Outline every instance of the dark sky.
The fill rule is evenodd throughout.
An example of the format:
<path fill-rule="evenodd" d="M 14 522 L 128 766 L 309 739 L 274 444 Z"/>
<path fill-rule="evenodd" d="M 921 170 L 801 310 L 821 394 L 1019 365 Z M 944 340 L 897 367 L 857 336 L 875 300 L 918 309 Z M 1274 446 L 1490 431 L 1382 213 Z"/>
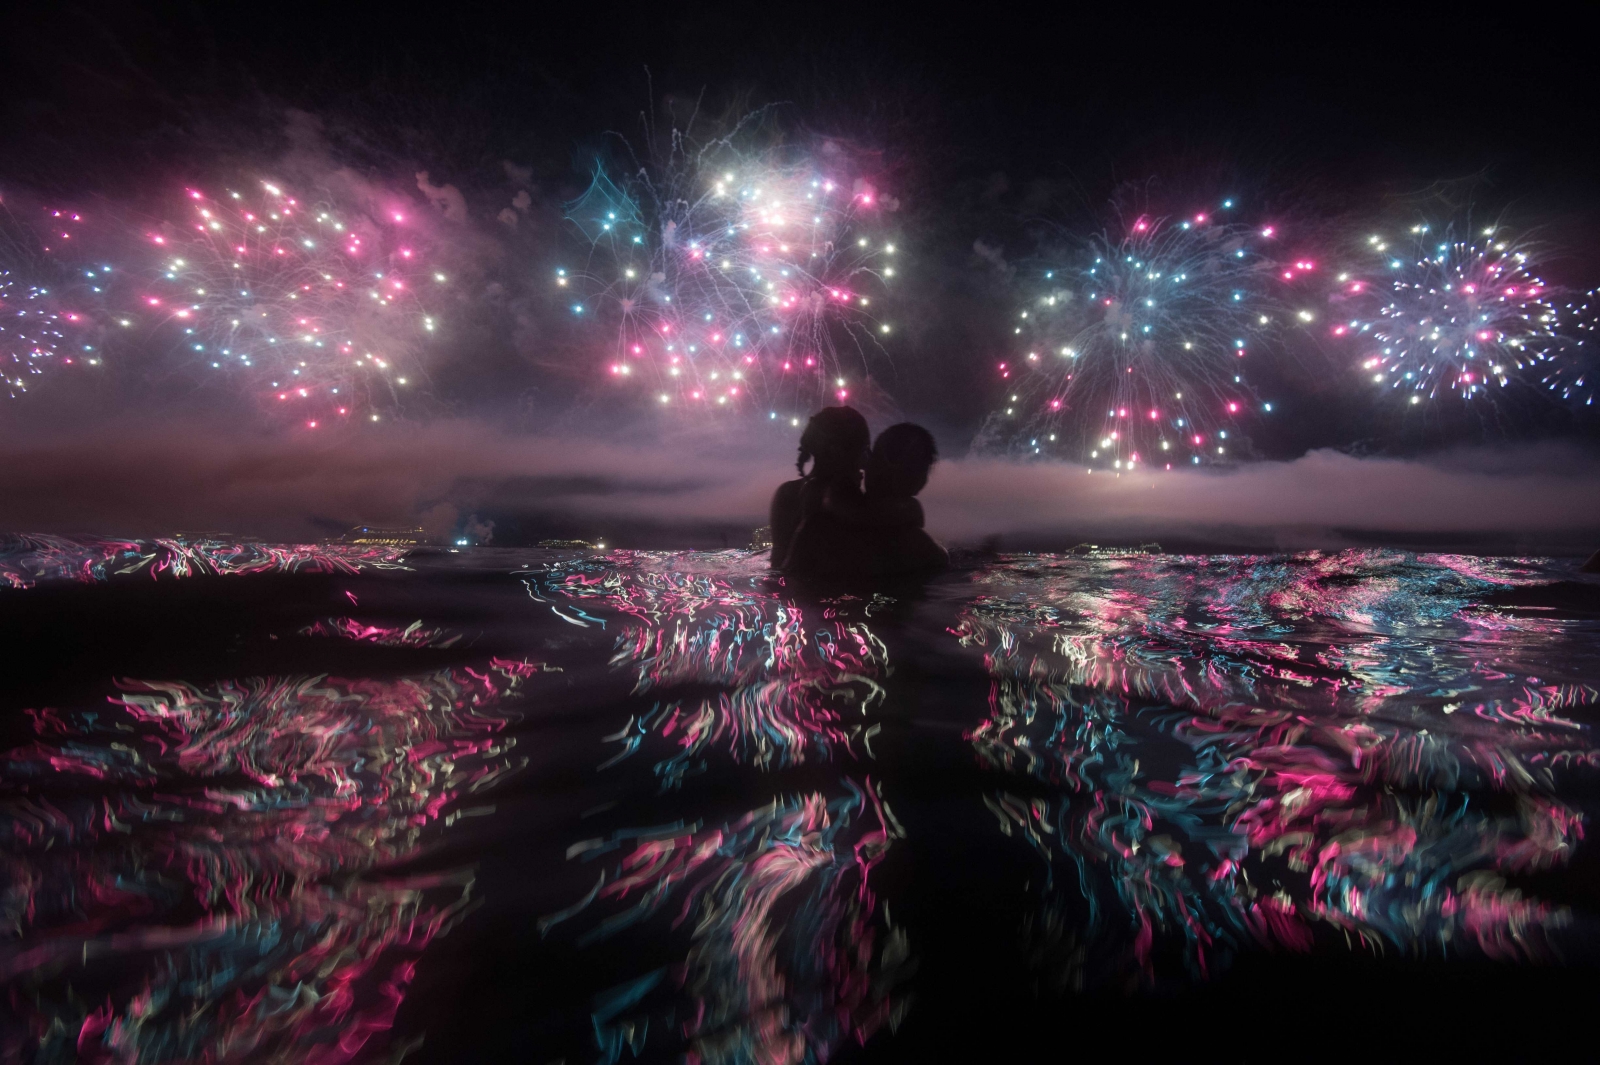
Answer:
<path fill-rule="evenodd" d="M 1109 165 L 1136 174 L 1200 154 L 1323 177 L 1332 184 L 1404 186 L 1483 173 L 1509 198 L 1538 197 L 1558 207 L 1588 206 L 1595 190 L 1590 39 L 1549 19 L 1421 15 L 1345 6 L 1330 14 L 1176 14 L 1130 6 L 890 10 L 739 6 L 463 5 L 38 5 L 7 17 L 7 136 L 114 143 L 118 133 L 146 135 L 197 107 L 225 108 L 259 92 L 315 110 L 389 100 L 401 121 L 479 113 L 480 127 L 462 133 L 492 149 L 540 142 L 547 150 L 625 121 L 648 100 L 642 72 L 650 70 L 656 95 L 795 102 L 810 121 L 906 134 L 903 150 L 928 152 L 942 182 L 1002 170 L 1019 183 L 1074 171 L 1091 180 Z"/>

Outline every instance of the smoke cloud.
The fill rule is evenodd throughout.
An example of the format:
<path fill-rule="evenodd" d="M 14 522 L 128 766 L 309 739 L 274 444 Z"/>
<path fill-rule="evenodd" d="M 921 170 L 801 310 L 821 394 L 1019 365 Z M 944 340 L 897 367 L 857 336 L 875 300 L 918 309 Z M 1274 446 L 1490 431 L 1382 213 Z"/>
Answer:
<path fill-rule="evenodd" d="M 451 184 L 435 186 L 430 183 L 428 170 L 416 173 L 417 186 L 447 220 L 459 223 L 467 222 L 467 210 L 464 196 L 457 187 Z"/>
<path fill-rule="evenodd" d="M 201 529 L 287 540 L 319 539 L 358 523 L 424 527 L 435 536 L 464 532 L 510 545 L 583 529 L 630 546 L 718 546 L 764 522 L 767 500 L 776 484 L 792 475 L 792 430 L 751 431 L 732 441 L 724 430 L 686 431 L 665 440 L 518 433 L 477 420 L 441 420 L 338 436 L 307 433 L 258 435 L 216 426 L 155 427 L 134 423 L 53 438 L 17 433 L 0 441 L 11 461 L 0 465 L 0 528 L 17 531 L 151 535 Z M 1082 466 L 961 458 L 940 462 L 923 497 L 931 533 L 957 544 L 999 535 L 1008 547 L 1061 548 L 1082 540 L 1119 544 L 1155 539 L 1193 545 L 1294 548 L 1373 542 L 1573 553 L 1600 545 L 1600 461 L 1575 449 L 1554 447 L 1460 451 L 1425 460 L 1361 458 L 1330 451 L 1225 470 L 1090 474 Z"/>
<path fill-rule="evenodd" d="M 994 532 L 1021 543 L 1059 544 L 1063 535 L 1110 538 L 1112 542 L 1175 537 L 1184 542 L 1292 549 L 1366 543 L 1410 543 L 1429 546 L 1568 551 L 1600 542 L 1600 465 L 1593 456 L 1565 446 L 1457 450 L 1426 459 L 1364 458 L 1324 449 L 1291 461 L 1264 462 L 1222 470 L 1112 473 L 1063 464 L 1024 464 L 987 460 L 967 460 L 942 464 L 925 500 L 931 524 L 968 538 Z"/>

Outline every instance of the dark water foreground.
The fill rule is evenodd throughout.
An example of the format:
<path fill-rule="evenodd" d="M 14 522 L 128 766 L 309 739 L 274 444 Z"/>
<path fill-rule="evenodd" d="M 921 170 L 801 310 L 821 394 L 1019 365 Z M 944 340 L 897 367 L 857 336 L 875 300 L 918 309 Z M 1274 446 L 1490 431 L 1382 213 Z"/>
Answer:
<path fill-rule="evenodd" d="M 932 1061 L 1026 1047 L 1040 1059 L 1343 1056 L 1381 1059 L 1398 1050 L 1586 1043 L 1600 971 L 1600 859 L 1587 835 L 1599 796 L 1600 584 L 1566 561 L 1354 552 L 1289 556 L 1006 557 L 915 589 L 824 597 L 777 585 L 746 552 L 569 554 L 504 550 L 410 558 L 382 549 L 0 539 L 0 858 L 0 1057 L 44 1061 L 821 1061 L 860 1056 Z"/>

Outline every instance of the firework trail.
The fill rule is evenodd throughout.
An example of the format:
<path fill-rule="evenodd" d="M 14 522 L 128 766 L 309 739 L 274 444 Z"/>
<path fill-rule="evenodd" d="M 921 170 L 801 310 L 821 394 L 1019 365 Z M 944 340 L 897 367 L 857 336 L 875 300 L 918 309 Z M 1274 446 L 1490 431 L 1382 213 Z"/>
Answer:
<path fill-rule="evenodd" d="M 1494 225 L 1473 233 L 1470 225 L 1435 233 L 1432 226 L 1418 223 L 1401 243 L 1374 234 L 1367 238 L 1368 268 L 1339 275 L 1340 297 L 1352 313 L 1332 330 L 1336 337 L 1353 337 L 1360 346 L 1359 369 L 1375 385 L 1418 405 L 1452 392 L 1469 401 L 1515 384 L 1525 384 L 1530 372 L 1551 374 L 1549 363 L 1567 347 L 1561 310 L 1551 299 L 1551 288 L 1537 274 L 1529 245 Z"/>
<path fill-rule="evenodd" d="M 1542 382 L 1564 401 L 1593 406 L 1596 379 L 1600 379 L 1596 366 L 1595 345 L 1585 343 L 1594 337 L 1596 326 L 1596 309 L 1600 304 L 1600 291 L 1591 290 L 1561 307 L 1558 343 L 1548 350 Z"/>
<path fill-rule="evenodd" d="M 328 422 L 357 418 L 374 421 L 419 382 L 425 345 L 440 325 L 429 305 L 449 277 L 428 264 L 428 239 L 403 201 L 372 212 L 342 211 L 327 203 L 307 204 L 275 184 L 263 182 L 256 192 L 229 191 L 215 199 L 197 190 L 188 191 L 188 216 L 147 235 L 157 258 L 144 304 L 179 332 L 178 351 L 194 367 L 241 378 L 244 388 L 313 428 Z"/>
<path fill-rule="evenodd" d="M 1240 427 L 1246 417 L 1273 408 L 1258 398 L 1246 375 L 1249 358 L 1294 319 L 1288 287 L 1315 269 L 1315 262 L 1303 258 L 1281 265 L 1277 259 L 1279 234 L 1272 225 L 1249 226 L 1230 220 L 1235 204 L 1227 199 L 1218 212 L 1171 219 L 1140 215 L 1122 219 L 1117 230 L 1073 241 L 1050 258 L 1041 290 L 1020 313 L 1015 331 L 1023 353 L 998 365 L 1008 399 L 990 425 L 1025 453 L 1062 455 L 1117 470 L 1233 461 L 1245 447 Z"/>
<path fill-rule="evenodd" d="M 790 148 L 741 153 L 727 137 L 700 146 L 676 130 L 664 163 L 645 165 L 626 178 L 597 167 L 591 186 L 567 211 L 588 248 L 583 268 L 560 268 L 554 280 L 575 316 L 595 319 L 609 353 L 604 360 L 605 374 L 648 390 L 651 402 L 675 407 L 802 412 L 822 401 L 849 401 L 868 385 L 867 363 L 893 328 L 882 316 L 885 294 L 895 277 L 898 252 L 892 236 L 885 236 L 885 213 L 897 207 L 840 150 L 812 154 Z"/>

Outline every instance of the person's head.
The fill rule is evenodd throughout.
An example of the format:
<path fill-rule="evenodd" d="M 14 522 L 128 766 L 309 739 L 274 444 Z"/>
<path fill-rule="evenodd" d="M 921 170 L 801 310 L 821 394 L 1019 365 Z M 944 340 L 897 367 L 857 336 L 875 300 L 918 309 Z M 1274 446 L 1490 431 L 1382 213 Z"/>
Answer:
<path fill-rule="evenodd" d="M 852 408 L 845 406 L 823 408 L 810 418 L 800 438 L 797 468 L 804 475 L 807 462 L 814 460 L 811 475 L 829 477 L 849 475 L 861 470 L 871 441 L 870 430 L 864 417 Z"/>
<path fill-rule="evenodd" d="M 884 430 L 875 442 L 866 470 L 866 491 L 871 494 L 894 496 L 914 496 L 926 486 L 931 468 L 938 458 L 937 447 L 933 436 L 924 428 L 912 423 L 899 423 Z"/>

